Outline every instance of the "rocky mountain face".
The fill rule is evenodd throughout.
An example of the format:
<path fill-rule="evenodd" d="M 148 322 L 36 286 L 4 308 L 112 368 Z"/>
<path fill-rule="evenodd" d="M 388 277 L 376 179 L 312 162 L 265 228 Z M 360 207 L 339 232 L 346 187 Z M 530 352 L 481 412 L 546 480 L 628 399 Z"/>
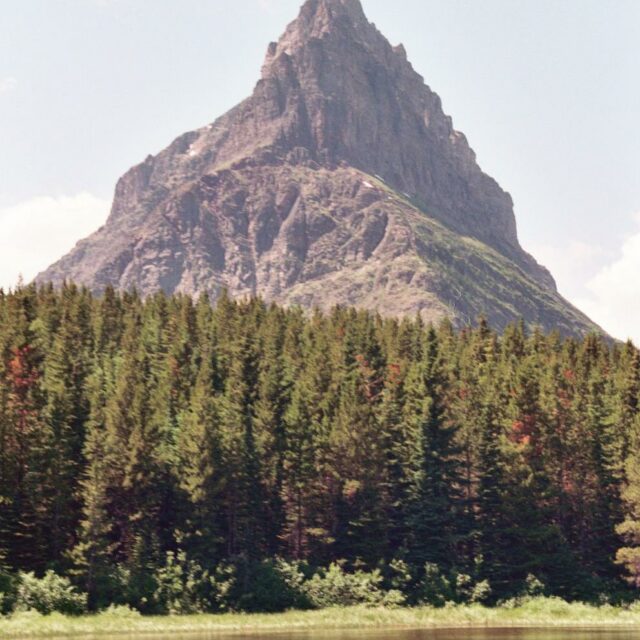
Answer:
<path fill-rule="evenodd" d="M 182 135 L 163 151 L 130 170 L 117 184 L 112 211 L 106 225 L 38 277 L 39 282 L 72 280 L 100 292 L 107 284 L 148 294 L 158 290 L 217 296 L 224 287 L 234 296 L 259 294 L 269 301 L 326 308 L 338 303 L 356 305 L 391 315 L 420 313 L 429 321 L 448 316 L 461 325 L 484 313 L 497 327 L 518 318 L 571 334 L 593 329 L 592 323 L 558 294 L 552 276 L 519 246 L 511 197 L 490 177 L 482 172 L 464 135 L 455 130 L 439 99 L 409 63 L 403 46 L 393 47 L 366 18 L 359 0 L 308 0 L 278 42 L 269 45 L 261 75 L 252 96 L 207 127 Z"/>

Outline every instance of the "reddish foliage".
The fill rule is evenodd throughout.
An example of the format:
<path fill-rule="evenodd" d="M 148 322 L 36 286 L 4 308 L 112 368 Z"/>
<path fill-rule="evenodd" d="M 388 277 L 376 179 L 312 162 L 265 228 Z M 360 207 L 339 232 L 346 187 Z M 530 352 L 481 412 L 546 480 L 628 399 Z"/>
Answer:
<path fill-rule="evenodd" d="M 9 404 L 14 416 L 14 429 L 10 432 L 5 444 L 9 450 L 13 451 L 16 456 L 20 466 L 24 467 L 27 448 L 26 438 L 33 429 L 33 418 L 37 416 L 37 411 L 30 393 L 39 380 L 39 372 L 32 362 L 33 348 L 28 345 L 18 348 L 11 349 L 11 358 L 7 364 L 7 377 L 10 390 Z"/>
<path fill-rule="evenodd" d="M 19 348 L 12 349 L 12 357 L 8 364 L 10 381 L 15 391 L 19 394 L 32 387 L 38 379 L 38 372 L 29 364 L 29 357 L 33 350 L 29 345 Z"/>
<path fill-rule="evenodd" d="M 397 384 L 401 379 L 401 365 L 394 363 L 388 364 L 388 382 L 391 384 Z"/>
<path fill-rule="evenodd" d="M 577 493 L 577 486 L 574 479 L 571 475 L 567 469 L 563 469 L 561 479 L 562 488 L 565 493 L 571 495 Z"/>
<path fill-rule="evenodd" d="M 364 392 L 367 400 L 372 401 L 377 399 L 381 394 L 381 387 L 384 382 L 383 377 L 374 378 L 375 370 L 371 368 L 369 362 L 362 354 L 359 354 L 354 357 L 358 364 L 364 384 Z"/>
<path fill-rule="evenodd" d="M 524 415 L 521 420 L 516 420 L 512 423 L 510 438 L 513 443 L 526 447 L 532 444 L 534 440 L 536 429 L 536 420 L 535 416 L 529 415 Z"/>

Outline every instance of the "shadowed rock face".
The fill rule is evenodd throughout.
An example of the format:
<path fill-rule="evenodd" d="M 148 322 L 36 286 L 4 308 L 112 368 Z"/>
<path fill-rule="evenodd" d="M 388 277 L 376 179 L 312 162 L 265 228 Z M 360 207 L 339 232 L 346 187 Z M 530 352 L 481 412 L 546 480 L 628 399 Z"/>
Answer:
<path fill-rule="evenodd" d="M 118 183 L 111 214 L 105 226 L 38 277 L 39 282 L 73 280 L 100 292 L 107 284 L 148 294 L 158 290 L 217 296 L 224 287 L 236 296 L 254 294 L 282 303 L 326 308 L 336 303 L 353 304 L 389 314 L 419 313 L 431 321 L 447 316 L 462 324 L 482 312 L 499 327 L 518 317 L 569 333 L 593 329 L 593 324 L 558 295 L 552 276 L 519 246 L 511 197 L 480 169 L 464 135 L 454 130 L 450 118 L 443 113 L 440 99 L 414 71 L 402 46 L 392 47 L 364 15 L 359 0 L 308 0 L 278 42 L 270 45 L 253 95 L 209 126 L 180 136 L 164 151 L 130 170 Z"/>

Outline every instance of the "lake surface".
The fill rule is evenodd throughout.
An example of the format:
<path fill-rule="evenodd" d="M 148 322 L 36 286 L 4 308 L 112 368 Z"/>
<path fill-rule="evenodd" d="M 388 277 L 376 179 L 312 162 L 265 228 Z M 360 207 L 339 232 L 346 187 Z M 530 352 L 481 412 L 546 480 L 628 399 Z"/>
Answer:
<path fill-rule="evenodd" d="M 355 640 L 640 640 L 640 627 L 636 630 L 627 628 L 621 629 L 559 628 L 547 629 L 490 628 L 476 629 L 384 630 L 345 630 L 288 632 L 240 633 L 225 634 L 217 633 L 206 633 L 159 635 L 146 634 L 140 637 L 146 640 Z M 107 637 L 101 636 L 101 640 L 122 640 L 133 636 L 121 636 Z"/>

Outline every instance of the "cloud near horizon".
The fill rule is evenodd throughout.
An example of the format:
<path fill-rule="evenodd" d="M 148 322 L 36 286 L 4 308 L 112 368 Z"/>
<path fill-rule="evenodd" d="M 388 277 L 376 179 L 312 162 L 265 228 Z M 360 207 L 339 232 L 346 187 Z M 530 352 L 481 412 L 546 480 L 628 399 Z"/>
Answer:
<path fill-rule="evenodd" d="M 636 344 L 640 346 L 640 212 L 634 216 L 638 229 L 625 239 L 617 256 L 602 267 L 598 271 L 586 284 L 586 294 L 571 301 L 615 337 L 622 340 L 633 339 Z"/>
<path fill-rule="evenodd" d="M 74 196 L 50 197 L 36 197 L 6 208 L 0 209 L 0 287 L 7 289 L 15 286 L 21 276 L 26 283 L 30 281 L 39 273 L 70 250 L 75 243 L 100 227 L 106 220 L 110 206 L 110 202 L 88 193 L 81 193 Z"/>
<path fill-rule="evenodd" d="M 614 252 L 606 251 L 601 247 L 578 240 L 572 240 L 563 246 L 551 245 L 534 247 L 531 251 L 541 263 L 550 269 L 557 282 L 560 292 L 570 301 L 615 338 L 622 340 L 631 339 L 640 346 L 640 212 L 633 217 L 638 227 L 624 238 L 619 249 Z"/>

